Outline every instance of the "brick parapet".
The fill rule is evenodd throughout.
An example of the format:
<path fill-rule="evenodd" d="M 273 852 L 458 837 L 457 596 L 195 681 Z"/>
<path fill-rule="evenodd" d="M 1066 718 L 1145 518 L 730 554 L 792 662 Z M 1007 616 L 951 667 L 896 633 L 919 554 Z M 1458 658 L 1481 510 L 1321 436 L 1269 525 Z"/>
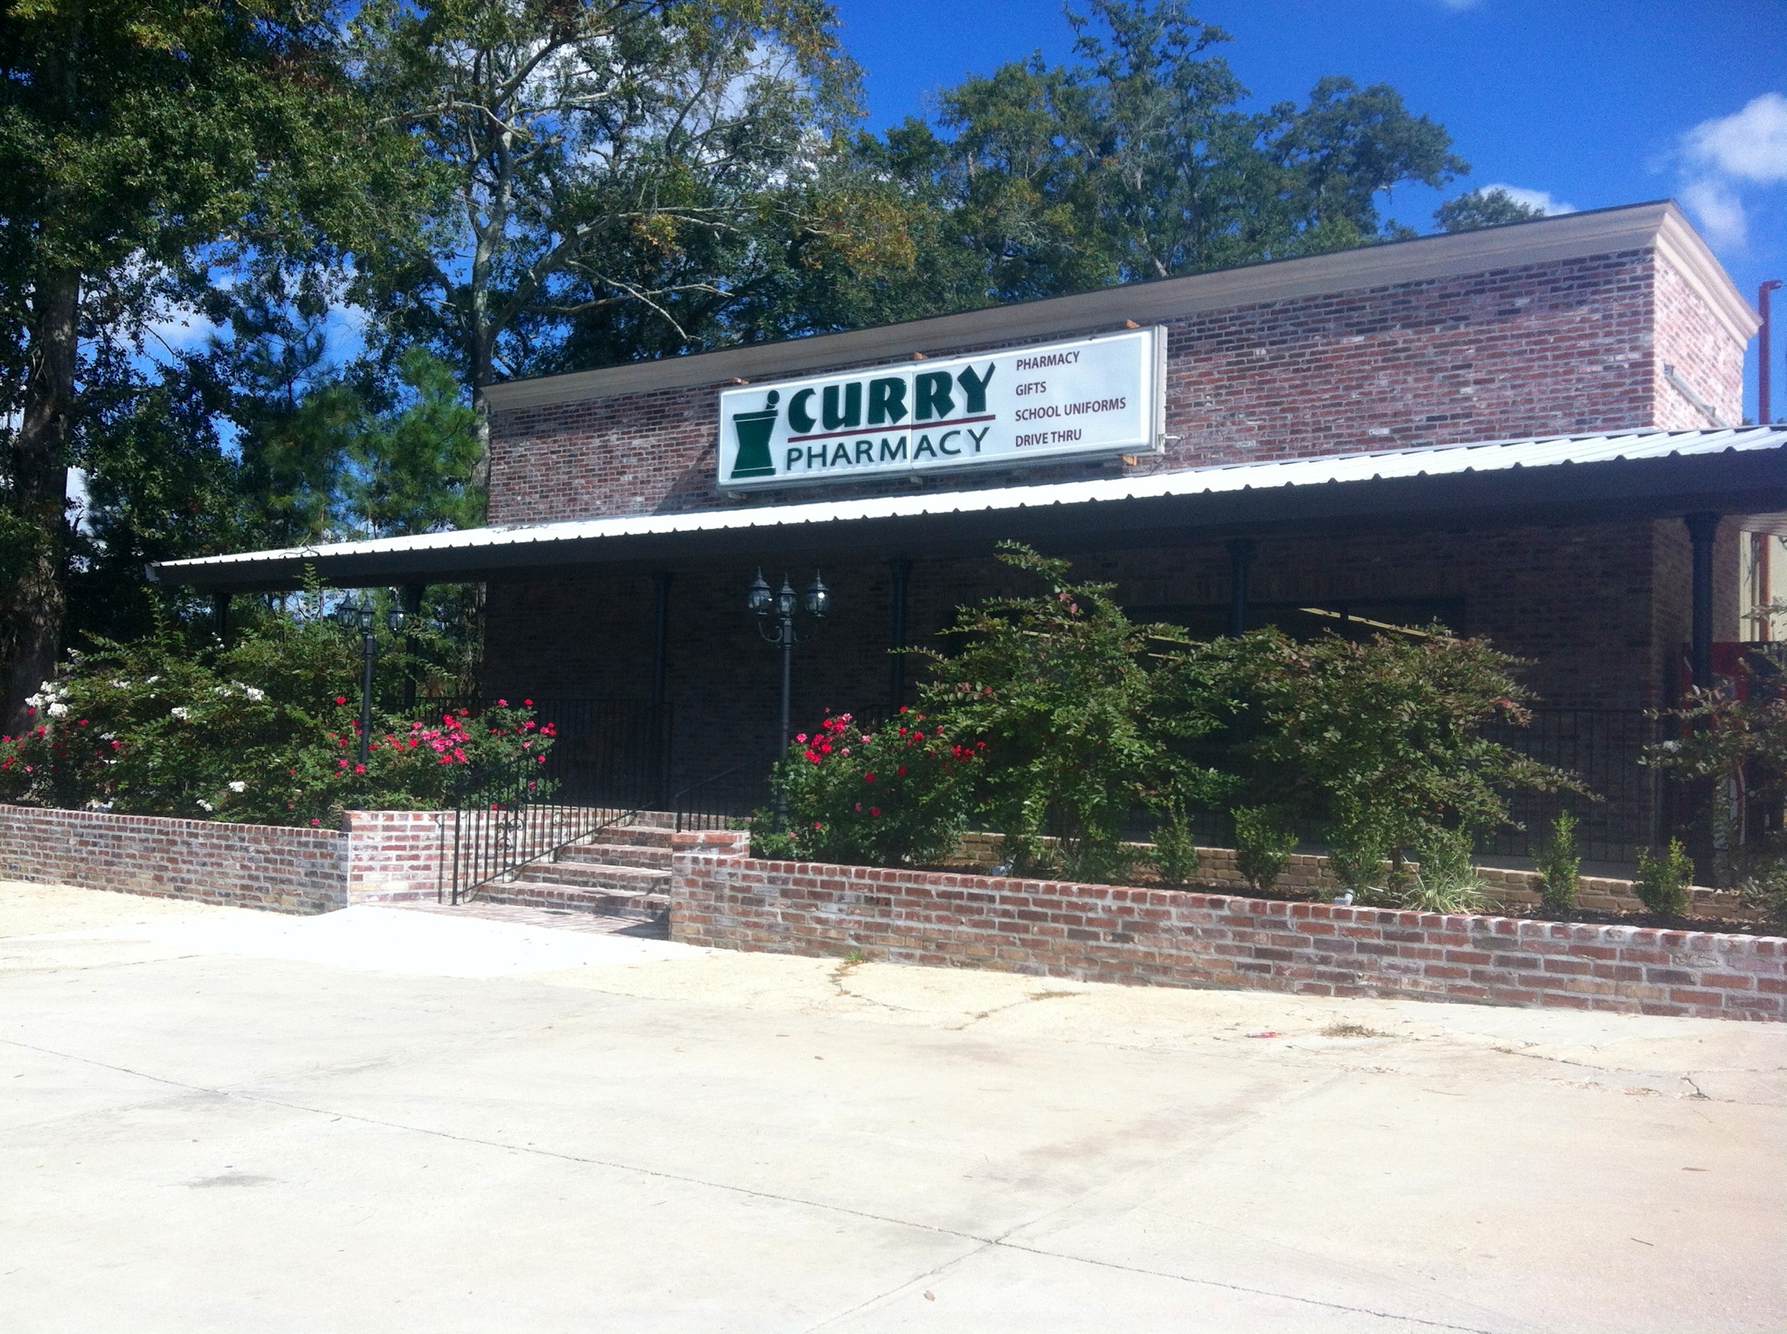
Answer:
<path fill-rule="evenodd" d="M 1649 248 L 1198 312 L 1167 320 L 1167 455 L 1141 463 L 1140 472 L 1542 434 L 1592 432 L 1655 425 L 1704 425 L 1681 416 L 1681 396 L 1662 377 L 1665 355 L 1718 406 L 1734 401 L 1743 351 L 1719 327 L 1701 297 Z M 491 523 L 520 523 L 733 506 L 713 478 L 719 384 L 651 391 L 500 411 L 492 421 Z M 1025 471 L 1020 480 L 1041 483 L 1105 473 L 1106 464 L 1063 464 Z M 828 498 L 911 493 L 908 479 L 826 488 Z M 1012 473 L 959 474 L 936 482 L 952 490 L 1013 484 Z M 1033 341 L 1004 339 L 996 343 L 932 349 L 936 356 Z M 759 500 L 812 499 L 812 491 L 760 495 Z M 1092 324 L 1080 333 L 1107 332 L 1109 324 Z"/>
<path fill-rule="evenodd" d="M 869 958 L 934 966 L 968 967 L 1125 984 L 1263 989 L 1320 996 L 1370 996 L 1778 1021 L 1787 1019 L 1787 939 L 1269 901 L 1213 894 L 988 877 L 969 874 L 779 862 L 678 852 L 673 863 L 671 931 L 684 944 L 818 956 L 857 951 Z"/>

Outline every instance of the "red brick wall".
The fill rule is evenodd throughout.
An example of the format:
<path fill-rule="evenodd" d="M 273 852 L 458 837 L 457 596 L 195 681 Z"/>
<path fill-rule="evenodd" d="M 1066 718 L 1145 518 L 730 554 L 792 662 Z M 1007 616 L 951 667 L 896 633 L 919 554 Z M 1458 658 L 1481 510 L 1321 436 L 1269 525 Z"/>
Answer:
<path fill-rule="evenodd" d="M 1653 361 L 1656 411 L 1653 424 L 1673 429 L 1702 429 L 1713 425 L 1680 390 L 1667 382 L 1665 367 L 1673 364 L 1678 374 L 1727 426 L 1743 422 L 1743 372 L 1744 346 L 1734 341 L 1692 288 L 1666 259 L 1658 258 L 1655 289 L 1656 335 Z"/>
<path fill-rule="evenodd" d="M 1585 432 L 1678 422 L 1680 394 L 1661 381 L 1660 348 L 1716 403 L 1735 402 L 1742 351 L 1716 329 L 1701 303 L 1649 249 L 1201 313 L 1169 322 L 1167 432 L 1183 437 L 1144 469 L 1163 469 L 1549 433 Z M 718 384 L 500 412 L 493 418 L 491 522 L 527 522 L 727 506 L 713 478 Z M 1024 472 L 1023 480 L 1039 482 L 1108 472 L 1108 465 L 1080 463 Z M 951 489 L 1012 483 L 1011 474 L 966 474 L 927 483 Z M 825 496 L 911 492 L 908 480 L 826 489 Z"/>
<path fill-rule="evenodd" d="M 288 828 L 103 813 L 0 806 L 0 877 L 299 913 L 316 913 L 346 906 L 348 838 L 333 830 Z"/>
<path fill-rule="evenodd" d="M 1787 1017 L 1787 939 L 1527 921 L 1264 901 L 1206 894 L 687 855 L 675 858 L 671 937 L 695 945 L 792 954 L 835 955 L 854 950 L 870 958 L 936 966 L 973 967 L 1091 981 L 1190 987 L 1241 987 L 1326 996 L 1370 996 L 1780 1021 Z"/>
<path fill-rule="evenodd" d="M 443 823 L 455 820 L 454 812 L 420 811 L 349 811 L 344 818 L 350 845 L 347 873 L 347 899 L 353 903 L 426 899 L 433 900 L 438 893 Z"/>

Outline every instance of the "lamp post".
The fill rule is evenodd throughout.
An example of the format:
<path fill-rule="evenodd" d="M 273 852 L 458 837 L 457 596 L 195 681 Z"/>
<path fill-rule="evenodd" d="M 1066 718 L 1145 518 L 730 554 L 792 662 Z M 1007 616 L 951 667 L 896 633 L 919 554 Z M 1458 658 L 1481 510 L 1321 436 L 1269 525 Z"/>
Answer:
<path fill-rule="evenodd" d="M 359 600 L 348 596 L 335 610 L 335 618 L 344 628 L 361 634 L 362 666 L 358 762 L 363 768 L 369 759 L 374 662 L 378 651 L 375 631 L 377 611 L 376 603 L 369 593 L 363 592 Z M 388 609 L 386 617 L 389 630 L 395 635 L 401 631 L 408 618 L 402 607 L 394 602 Z"/>
<path fill-rule="evenodd" d="M 747 593 L 747 607 L 756 617 L 761 638 L 781 650 L 780 739 L 778 758 L 786 754 L 790 732 L 791 674 L 792 649 L 798 643 L 808 642 L 816 631 L 803 636 L 798 631 L 795 620 L 798 597 L 785 574 L 780 589 L 772 592 L 760 568 Z M 830 608 L 831 593 L 817 573 L 800 601 L 807 613 L 816 621 L 823 620 Z M 776 824 L 780 830 L 786 821 L 786 801 L 784 789 L 778 784 L 774 797 Z"/>

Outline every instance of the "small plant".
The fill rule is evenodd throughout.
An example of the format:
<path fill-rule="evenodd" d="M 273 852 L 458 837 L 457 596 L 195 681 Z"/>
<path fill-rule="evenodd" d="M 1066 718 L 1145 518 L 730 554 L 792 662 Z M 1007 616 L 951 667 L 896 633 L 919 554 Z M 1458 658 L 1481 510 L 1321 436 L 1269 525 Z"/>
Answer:
<path fill-rule="evenodd" d="M 1567 810 L 1558 814 L 1538 851 L 1537 864 L 1540 875 L 1540 891 L 1543 906 L 1556 912 L 1574 908 L 1579 884 L 1580 858 L 1576 837 L 1577 818 Z"/>
<path fill-rule="evenodd" d="M 1268 892 L 1282 872 L 1297 844 L 1297 834 L 1272 807 L 1241 807 L 1233 811 L 1236 845 L 1237 867 L 1250 886 L 1259 892 Z"/>
<path fill-rule="evenodd" d="M 1338 1021 L 1322 1029 L 1322 1035 L 1331 1038 L 1366 1038 L 1387 1036 L 1367 1026 L 1349 1021 Z"/>
<path fill-rule="evenodd" d="M 1485 905 L 1484 882 L 1471 861 L 1471 839 L 1466 831 L 1434 828 L 1427 833 L 1416 850 L 1419 861 L 1418 869 L 1399 895 L 1402 906 L 1422 911 L 1448 913 L 1471 911 Z"/>
<path fill-rule="evenodd" d="M 1689 905 L 1688 887 L 1693 877 L 1693 864 L 1679 840 L 1672 838 L 1662 856 L 1654 857 L 1648 848 L 1640 848 L 1638 859 L 1638 876 L 1633 889 L 1650 912 L 1658 916 L 1675 917 L 1684 916 Z"/>
<path fill-rule="evenodd" d="M 1188 883 L 1199 867 L 1198 852 L 1189 821 L 1182 808 L 1175 808 L 1156 831 L 1154 841 L 1153 862 L 1162 882 L 1176 887 Z"/>
<path fill-rule="evenodd" d="M 1355 899 L 1364 900 L 1384 888 L 1385 850 L 1382 839 L 1372 832 L 1356 827 L 1331 828 L 1327 861 L 1330 872 Z"/>

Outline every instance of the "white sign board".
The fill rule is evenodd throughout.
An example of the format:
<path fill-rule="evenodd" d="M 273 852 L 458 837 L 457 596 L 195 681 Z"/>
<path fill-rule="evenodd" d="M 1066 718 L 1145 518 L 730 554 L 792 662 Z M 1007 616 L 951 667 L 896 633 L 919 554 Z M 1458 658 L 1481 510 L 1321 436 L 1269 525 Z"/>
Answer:
<path fill-rule="evenodd" d="M 720 397 L 719 486 L 725 490 L 790 486 L 989 466 L 1010 467 L 1077 456 L 1153 453 L 1161 443 L 1164 331 L 1154 328 L 1069 342 L 1032 346 L 946 360 L 924 360 L 812 378 L 724 390 Z"/>

